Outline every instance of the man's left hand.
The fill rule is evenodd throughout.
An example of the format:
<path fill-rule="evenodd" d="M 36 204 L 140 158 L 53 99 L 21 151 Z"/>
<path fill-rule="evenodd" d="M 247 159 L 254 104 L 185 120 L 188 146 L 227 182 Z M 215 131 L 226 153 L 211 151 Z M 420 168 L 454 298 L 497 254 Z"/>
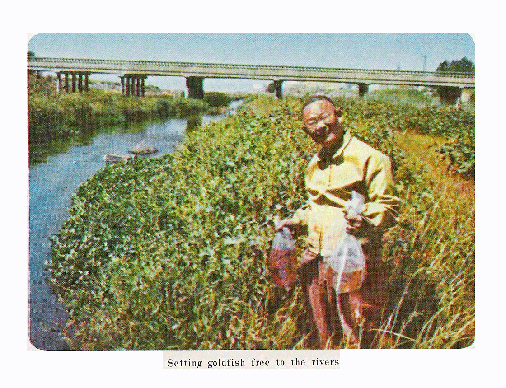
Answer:
<path fill-rule="evenodd" d="M 357 236 L 363 224 L 363 219 L 362 215 L 348 216 L 347 212 L 345 210 L 344 212 L 344 217 L 346 220 L 348 224 L 346 230 L 347 233 L 351 235 Z"/>

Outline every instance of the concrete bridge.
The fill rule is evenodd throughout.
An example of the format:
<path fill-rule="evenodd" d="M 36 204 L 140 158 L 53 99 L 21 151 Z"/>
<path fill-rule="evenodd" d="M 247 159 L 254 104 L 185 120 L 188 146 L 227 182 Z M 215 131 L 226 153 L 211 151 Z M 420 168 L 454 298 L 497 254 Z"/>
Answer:
<path fill-rule="evenodd" d="M 121 78 L 122 92 L 126 95 L 145 96 L 145 79 L 149 76 L 176 76 L 185 77 L 188 90 L 188 97 L 201 99 L 204 97 L 203 80 L 207 78 L 250 79 L 272 80 L 278 98 L 282 97 L 282 81 L 313 81 L 358 84 L 360 97 L 364 96 L 368 91 L 369 85 L 374 84 L 425 86 L 446 86 L 458 91 L 475 87 L 474 75 L 468 73 L 385 70 L 351 69 L 269 65 L 253 65 L 152 61 L 112 60 L 63 58 L 29 57 L 28 62 L 28 71 L 56 71 L 59 91 L 75 92 L 88 90 L 89 73 L 117 74 Z"/>

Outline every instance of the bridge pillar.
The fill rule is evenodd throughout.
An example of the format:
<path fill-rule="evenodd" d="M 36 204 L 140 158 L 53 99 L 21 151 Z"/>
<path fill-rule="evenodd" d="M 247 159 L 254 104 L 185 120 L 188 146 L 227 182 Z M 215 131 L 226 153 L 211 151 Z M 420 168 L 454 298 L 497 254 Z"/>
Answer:
<path fill-rule="evenodd" d="M 69 92 L 69 74 L 68 72 L 64 72 L 65 78 L 65 89 L 64 87 L 65 92 Z"/>
<path fill-rule="evenodd" d="M 369 84 L 360 83 L 358 84 L 359 90 L 359 97 L 362 98 L 368 93 L 369 85 Z"/>
<path fill-rule="evenodd" d="M 122 94 L 124 94 L 126 96 L 130 96 L 132 92 L 132 83 L 131 81 L 132 79 L 130 75 L 123 75 L 125 76 L 121 76 L 122 90 Z"/>
<path fill-rule="evenodd" d="M 57 90 L 59 93 L 64 92 L 74 92 L 78 91 L 81 92 L 85 92 L 89 91 L 89 72 L 84 72 L 60 71 L 56 73 L 57 77 Z"/>
<path fill-rule="evenodd" d="M 122 94 L 128 96 L 133 95 L 131 96 L 145 97 L 145 80 L 147 77 L 146 75 L 126 74 L 121 76 L 120 75 L 121 82 Z"/>
<path fill-rule="evenodd" d="M 189 76 L 191 77 L 186 77 L 186 83 L 188 90 L 188 98 L 201 99 L 205 98 L 204 97 L 203 82 L 203 78 L 201 77 Z"/>
<path fill-rule="evenodd" d="M 131 83 L 130 90 L 130 95 L 135 96 L 136 94 L 136 78 L 132 76 L 131 78 L 130 76 L 130 85 Z"/>
<path fill-rule="evenodd" d="M 61 72 L 58 72 L 56 73 L 57 77 L 57 93 L 60 93 L 62 90 L 62 81 Z"/>
<path fill-rule="evenodd" d="M 141 78 L 136 78 L 136 96 L 140 97 L 141 95 Z"/>
<path fill-rule="evenodd" d="M 276 96 L 278 99 L 282 99 L 282 86 L 283 80 L 274 80 L 273 83 L 275 90 Z"/>
<path fill-rule="evenodd" d="M 473 88 L 463 88 L 461 92 L 461 94 L 459 104 L 474 104 L 475 100 L 475 89 Z"/>
<path fill-rule="evenodd" d="M 120 77 L 121 81 L 122 89 L 122 94 L 126 96 L 130 96 L 131 92 L 131 76 L 129 75 L 124 75 Z"/>
<path fill-rule="evenodd" d="M 129 96 L 135 96 L 135 78 L 131 76 L 129 77 L 128 78 L 128 82 L 130 85 Z"/>
<path fill-rule="evenodd" d="M 445 105 L 457 105 L 461 96 L 462 90 L 462 89 L 458 87 L 448 86 L 442 86 L 437 89 L 440 98 L 440 102 Z"/>

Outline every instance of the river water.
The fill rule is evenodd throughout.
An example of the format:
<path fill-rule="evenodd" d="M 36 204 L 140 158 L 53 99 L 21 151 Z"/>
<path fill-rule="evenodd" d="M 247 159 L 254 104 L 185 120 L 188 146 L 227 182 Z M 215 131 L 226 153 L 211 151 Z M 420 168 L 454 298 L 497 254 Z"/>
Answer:
<path fill-rule="evenodd" d="M 64 350 L 69 348 L 60 333 L 67 317 L 63 307 L 58 303 L 55 295 L 51 294 L 45 278 L 49 275 L 44 263 L 50 260 L 51 244 L 49 238 L 58 232 L 67 218 L 72 195 L 81 183 L 85 181 L 101 168 L 105 166 L 104 154 L 125 154 L 139 143 L 153 146 L 159 150 L 153 157 L 159 156 L 172 152 L 176 146 L 184 140 L 187 131 L 192 129 L 196 125 L 203 125 L 222 119 L 223 115 L 216 116 L 203 116 L 196 119 L 170 119 L 166 121 L 147 124 L 143 126 L 136 125 L 131 128 L 109 128 L 87 138 L 84 143 L 64 147 L 64 152 L 48 155 L 41 151 L 39 157 L 41 161 L 31 164 L 29 171 L 29 281 L 30 341 L 37 349 L 52 350 Z M 233 101 L 228 112 L 234 112 L 241 102 Z M 38 144 L 43 149 L 47 149 L 49 145 Z"/>

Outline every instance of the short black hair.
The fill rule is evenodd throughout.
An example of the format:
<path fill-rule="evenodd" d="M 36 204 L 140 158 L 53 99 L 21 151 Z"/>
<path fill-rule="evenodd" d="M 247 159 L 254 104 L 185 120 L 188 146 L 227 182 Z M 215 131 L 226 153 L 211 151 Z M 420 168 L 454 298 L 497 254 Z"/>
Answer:
<path fill-rule="evenodd" d="M 325 95 L 313 95 L 306 100 L 302 106 L 301 111 L 302 116 L 305 108 L 306 107 L 314 102 L 324 100 L 329 102 L 330 103 L 337 109 L 338 107 L 333 100 L 329 97 Z"/>

